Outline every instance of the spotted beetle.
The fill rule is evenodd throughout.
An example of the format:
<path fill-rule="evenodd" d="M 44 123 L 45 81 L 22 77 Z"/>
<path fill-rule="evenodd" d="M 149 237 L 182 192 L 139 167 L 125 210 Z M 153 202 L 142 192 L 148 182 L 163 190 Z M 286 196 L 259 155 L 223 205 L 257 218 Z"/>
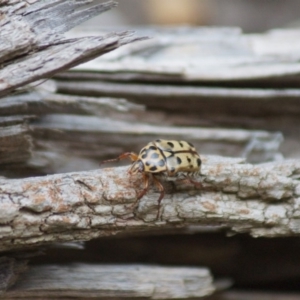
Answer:
<path fill-rule="evenodd" d="M 118 161 L 129 157 L 133 163 L 127 172 L 131 175 L 139 173 L 143 174 L 144 188 L 137 198 L 137 202 L 145 195 L 149 188 L 149 179 L 152 177 L 154 183 L 160 192 L 160 196 L 158 200 L 159 208 L 161 201 L 165 195 L 164 188 L 159 179 L 176 180 L 187 179 L 196 186 L 201 186 L 201 183 L 194 181 L 192 178 L 200 174 L 201 160 L 193 144 L 185 141 L 167 140 L 158 139 L 149 143 L 144 148 L 143 147 L 138 155 L 132 152 L 125 152 L 115 159 L 106 160 L 101 163 L 104 163 Z M 158 208 L 157 218 L 159 214 L 159 210 Z"/>

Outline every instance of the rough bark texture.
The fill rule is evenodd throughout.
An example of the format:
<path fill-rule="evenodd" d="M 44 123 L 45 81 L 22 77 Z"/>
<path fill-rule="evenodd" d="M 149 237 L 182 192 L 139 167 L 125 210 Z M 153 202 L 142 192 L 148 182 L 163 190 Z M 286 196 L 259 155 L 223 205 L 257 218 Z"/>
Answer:
<path fill-rule="evenodd" d="M 145 197 L 141 199 L 136 207 L 132 207 L 141 188 L 141 178 L 129 178 L 125 168 L 113 168 L 81 173 L 73 173 L 17 180 L 9 180 L 1 179 L 1 212 L 0 216 L 1 226 L 0 230 L 2 242 L 0 247 L 2 251 L 28 246 L 36 246 L 59 241 L 88 240 L 96 237 L 112 235 L 126 230 L 127 232 L 155 228 L 164 228 L 194 224 L 210 225 L 217 224 L 224 226 L 233 232 L 247 232 L 254 236 L 265 236 L 269 237 L 299 235 L 299 184 L 300 162 L 295 160 L 258 165 L 245 164 L 242 160 L 217 157 L 205 157 L 203 165 L 203 189 L 199 190 L 183 182 L 176 185 L 178 191 L 169 191 L 162 202 L 159 219 L 156 219 L 158 193 L 152 189 Z"/>

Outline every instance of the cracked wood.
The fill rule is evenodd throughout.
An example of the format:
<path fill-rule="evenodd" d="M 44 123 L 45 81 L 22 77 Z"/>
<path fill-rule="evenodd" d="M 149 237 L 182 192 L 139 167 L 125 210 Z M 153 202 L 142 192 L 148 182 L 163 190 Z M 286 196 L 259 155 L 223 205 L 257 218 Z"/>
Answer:
<path fill-rule="evenodd" d="M 202 175 L 203 190 L 196 190 L 194 186 L 184 182 L 176 183 L 176 189 L 166 181 L 166 195 L 162 202 L 159 219 L 156 219 L 158 193 L 153 187 L 138 203 L 136 207 L 132 207 L 142 183 L 141 176 L 128 178 L 127 167 L 109 168 L 87 172 L 70 173 L 22 179 L 0 179 L 0 219 L 1 251 L 27 246 L 39 246 L 47 243 L 77 240 L 87 240 L 103 236 L 113 235 L 119 232 L 173 227 L 186 226 L 191 224 L 214 225 L 223 225 L 233 232 L 247 232 L 254 236 L 284 236 L 299 235 L 300 231 L 299 213 L 300 197 L 300 160 L 291 160 L 255 165 L 247 164 L 241 159 L 234 159 L 210 156 L 202 157 L 203 162 Z"/>
<path fill-rule="evenodd" d="M 52 1 L 47 0 L 37 2 L 31 5 L 26 1 L 8 2 L 7 4 L 0 7 L 0 25 L 1 29 L 0 34 L 0 97 L 4 96 L 20 87 L 32 82 L 45 78 L 49 78 L 58 72 L 70 68 L 113 50 L 123 45 L 140 39 L 132 36 L 132 32 L 109 33 L 96 36 L 83 37 L 70 39 L 63 35 L 66 31 L 82 22 L 115 6 L 117 2 L 111 1 L 100 3 L 96 0 L 90 1 L 89 0 L 79 1 L 70 0 L 66 1 Z"/>

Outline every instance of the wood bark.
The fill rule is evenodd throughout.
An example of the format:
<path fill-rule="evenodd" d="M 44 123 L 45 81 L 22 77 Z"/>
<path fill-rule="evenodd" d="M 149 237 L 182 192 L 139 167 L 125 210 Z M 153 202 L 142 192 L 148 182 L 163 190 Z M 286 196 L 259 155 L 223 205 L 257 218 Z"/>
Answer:
<path fill-rule="evenodd" d="M 126 172 L 127 168 L 111 168 L 80 173 L 58 174 L 50 176 L 11 180 L 1 179 L 1 198 L 0 230 L 2 242 L 0 247 L 1 251 L 31 246 L 37 246 L 60 241 L 87 240 L 97 237 L 112 235 L 121 232 L 139 231 L 148 229 L 178 227 L 194 224 L 209 225 L 218 224 L 235 233 L 241 232 L 248 233 L 255 237 L 264 236 L 270 237 L 299 235 L 299 184 L 300 162 L 296 160 L 257 165 L 245 164 L 243 160 L 218 157 L 203 157 L 203 189 L 199 190 L 185 182 L 176 184 L 176 192 L 169 186 L 165 187 L 169 190 L 161 204 L 159 219 L 156 219 L 158 193 L 151 189 L 149 193 L 140 200 L 136 206 L 132 207 L 141 188 L 141 178 L 130 178 Z"/>

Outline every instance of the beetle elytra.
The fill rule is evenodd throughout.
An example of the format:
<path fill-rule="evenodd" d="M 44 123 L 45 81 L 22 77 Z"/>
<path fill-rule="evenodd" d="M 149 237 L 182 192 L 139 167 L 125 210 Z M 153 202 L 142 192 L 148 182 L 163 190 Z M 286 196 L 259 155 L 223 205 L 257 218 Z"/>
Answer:
<path fill-rule="evenodd" d="M 141 199 L 148 191 L 150 178 L 152 178 L 153 182 L 157 187 L 160 192 L 160 195 L 158 199 L 159 208 L 162 200 L 165 194 L 164 188 L 159 179 L 174 180 L 187 179 L 196 186 L 201 186 L 201 183 L 194 181 L 193 177 L 200 175 L 201 163 L 200 157 L 195 148 L 191 143 L 184 141 L 158 139 L 149 143 L 144 147 L 143 147 L 138 155 L 133 152 L 128 152 L 121 154 L 118 158 L 103 161 L 103 163 L 118 161 L 126 158 L 130 158 L 132 162 L 133 162 L 128 171 L 130 175 L 141 173 L 143 177 L 144 187 L 140 194 L 137 196 L 137 201 Z M 157 218 L 159 214 L 159 210 L 158 208 Z"/>

